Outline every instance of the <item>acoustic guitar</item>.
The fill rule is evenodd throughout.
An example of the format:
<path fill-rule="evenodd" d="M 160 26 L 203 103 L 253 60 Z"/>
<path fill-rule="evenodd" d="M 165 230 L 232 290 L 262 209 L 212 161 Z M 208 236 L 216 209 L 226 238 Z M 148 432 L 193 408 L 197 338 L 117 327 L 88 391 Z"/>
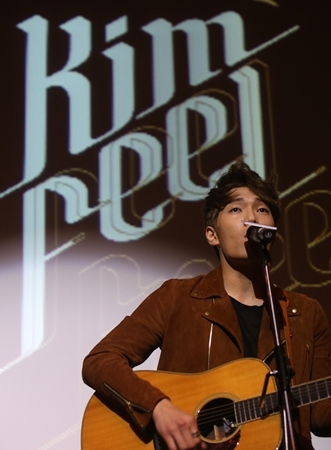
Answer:
<path fill-rule="evenodd" d="M 135 371 L 138 376 L 156 386 L 167 395 L 176 406 L 196 416 L 201 438 L 207 443 L 210 450 L 231 450 L 237 447 L 243 450 L 275 450 L 280 444 L 282 436 L 281 416 L 279 412 L 279 399 L 275 381 L 272 376 L 269 381 L 264 403 L 261 408 L 261 394 L 266 376 L 270 371 L 269 367 L 258 359 L 244 358 L 208 371 L 196 374 L 186 374 L 156 371 Z M 124 412 L 94 393 L 87 405 L 82 422 L 82 450 L 166 450 L 166 446 L 153 430 L 148 430 L 143 433 L 132 424 L 132 419 Z M 316 402 L 331 397 L 331 377 L 291 387 L 292 396 L 297 407 Z"/>

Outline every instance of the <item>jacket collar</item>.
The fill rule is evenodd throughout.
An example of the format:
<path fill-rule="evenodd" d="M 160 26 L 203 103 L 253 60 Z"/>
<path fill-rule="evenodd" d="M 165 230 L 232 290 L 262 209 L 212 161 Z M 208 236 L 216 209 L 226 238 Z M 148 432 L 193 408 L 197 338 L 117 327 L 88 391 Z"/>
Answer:
<path fill-rule="evenodd" d="M 227 295 L 225 291 L 224 286 L 221 267 L 219 266 L 214 269 L 207 274 L 202 277 L 199 281 L 193 288 L 191 292 L 191 297 L 198 299 L 203 299 L 212 298 L 223 297 Z"/>
<path fill-rule="evenodd" d="M 227 296 L 224 286 L 222 271 L 220 265 L 202 277 L 200 279 L 196 285 L 192 288 L 191 295 L 193 298 L 200 299 L 214 298 Z M 275 285 L 272 286 L 273 294 L 278 301 L 282 300 L 287 302 L 287 306 L 289 306 L 289 300 L 282 289 Z"/>

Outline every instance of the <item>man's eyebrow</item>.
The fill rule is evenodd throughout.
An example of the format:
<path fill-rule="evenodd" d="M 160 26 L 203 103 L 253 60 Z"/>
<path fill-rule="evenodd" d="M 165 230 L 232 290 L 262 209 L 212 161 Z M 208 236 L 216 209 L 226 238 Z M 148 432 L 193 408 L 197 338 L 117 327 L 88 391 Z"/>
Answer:
<path fill-rule="evenodd" d="M 233 197 L 235 198 L 230 198 L 229 204 L 230 203 L 244 201 L 244 198 L 242 197 Z"/>
<path fill-rule="evenodd" d="M 240 202 L 244 201 L 246 200 L 242 197 L 232 197 L 234 198 L 230 198 L 229 203 Z M 265 204 L 265 203 L 261 198 L 257 196 L 257 197 L 254 198 L 254 201 L 261 202 Z"/>

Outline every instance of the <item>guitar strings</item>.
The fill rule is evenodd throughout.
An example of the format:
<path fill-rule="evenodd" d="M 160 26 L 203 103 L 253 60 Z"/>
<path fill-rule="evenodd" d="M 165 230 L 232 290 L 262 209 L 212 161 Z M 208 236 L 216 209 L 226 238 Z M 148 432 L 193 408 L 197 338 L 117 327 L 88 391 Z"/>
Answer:
<path fill-rule="evenodd" d="M 254 397 L 250 399 L 242 400 L 224 405 L 219 405 L 200 411 L 198 423 L 202 426 L 213 424 L 218 421 L 222 421 L 224 418 L 229 419 L 229 417 L 233 418 L 240 424 L 254 420 L 266 415 L 269 415 L 278 412 L 278 391 L 266 395 L 264 407 L 260 409 L 260 397 Z M 322 399 L 325 398 L 331 397 L 331 376 L 323 380 L 312 381 L 308 383 L 296 386 L 292 388 L 293 397 L 297 394 L 296 400 L 300 397 L 301 401 L 301 405 L 308 403 L 313 403 Z M 303 399 L 304 396 L 306 400 Z"/>
<path fill-rule="evenodd" d="M 278 397 L 277 393 L 267 394 L 265 401 L 264 408 L 260 408 L 260 397 L 256 397 L 249 399 L 240 401 L 225 405 L 210 407 L 206 410 L 202 410 L 199 414 L 198 424 L 204 426 L 221 420 L 224 418 L 228 419 L 232 418 L 236 420 L 238 424 L 240 424 L 254 420 L 255 420 L 263 416 L 272 414 L 278 411 Z"/>

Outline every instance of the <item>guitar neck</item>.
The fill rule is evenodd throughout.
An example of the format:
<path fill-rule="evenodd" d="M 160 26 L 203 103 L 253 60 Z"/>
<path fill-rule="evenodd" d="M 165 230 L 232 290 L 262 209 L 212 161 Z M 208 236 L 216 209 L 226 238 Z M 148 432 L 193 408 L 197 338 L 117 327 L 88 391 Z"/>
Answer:
<path fill-rule="evenodd" d="M 234 406 L 236 419 L 237 424 L 242 424 L 274 414 L 279 412 L 279 396 L 277 392 L 266 395 L 264 405 L 261 409 L 260 406 L 260 396 L 244 400 L 237 401 Z M 295 405 L 298 407 L 317 402 L 324 399 L 331 398 L 331 376 L 320 380 L 310 382 L 295 386 L 291 390 Z"/>
<path fill-rule="evenodd" d="M 331 376 L 326 378 L 322 379 L 295 386 L 291 389 L 296 405 L 301 406 L 317 402 L 324 399 L 331 397 Z"/>

